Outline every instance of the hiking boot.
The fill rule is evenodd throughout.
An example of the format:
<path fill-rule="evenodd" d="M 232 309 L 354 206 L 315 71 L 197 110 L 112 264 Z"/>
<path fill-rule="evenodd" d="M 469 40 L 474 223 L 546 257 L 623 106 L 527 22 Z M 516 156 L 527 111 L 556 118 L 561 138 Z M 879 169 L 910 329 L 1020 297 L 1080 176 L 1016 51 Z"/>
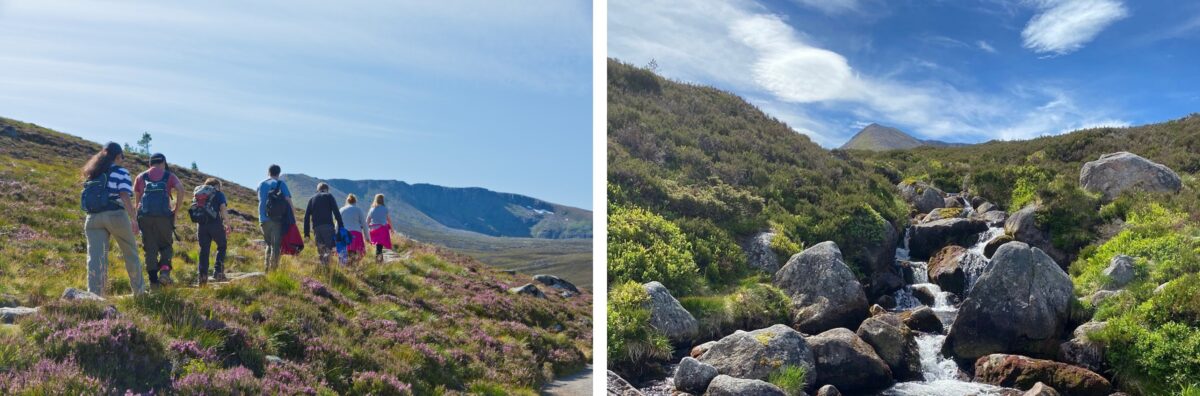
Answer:
<path fill-rule="evenodd" d="M 174 282 L 170 274 L 170 269 L 160 270 L 159 277 L 159 283 L 165 286 L 173 284 Z"/>
<path fill-rule="evenodd" d="M 228 279 L 224 273 L 225 272 L 218 272 L 212 276 L 212 280 L 216 282 L 226 282 L 229 280 Z"/>
<path fill-rule="evenodd" d="M 203 288 L 207 286 L 207 281 L 202 278 L 196 280 L 191 283 L 191 287 L 198 288 Z"/>

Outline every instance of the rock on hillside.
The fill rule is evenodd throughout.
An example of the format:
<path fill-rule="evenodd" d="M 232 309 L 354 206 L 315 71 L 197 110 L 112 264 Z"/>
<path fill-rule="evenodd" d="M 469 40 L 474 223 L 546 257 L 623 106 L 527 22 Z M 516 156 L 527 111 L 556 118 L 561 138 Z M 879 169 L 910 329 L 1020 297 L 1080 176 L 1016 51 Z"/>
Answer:
<path fill-rule="evenodd" d="M 806 388 L 812 385 L 816 378 L 816 362 L 812 351 L 801 333 L 785 325 L 778 324 L 767 328 L 746 332 L 737 332 L 721 339 L 711 346 L 698 360 L 716 368 L 720 374 L 739 378 L 756 379 L 766 379 L 780 366 L 802 366 L 807 369 Z"/>
<path fill-rule="evenodd" d="M 923 182 L 904 181 L 897 185 L 897 186 L 906 202 L 916 209 L 918 213 L 928 213 L 936 209 L 944 207 L 945 203 L 945 193 L 935 187 Z"/>
<path fill-rule="evenodd" d="M 665 286 L 655 280 L 642 285 L 650 297 L 650 325 L 664 334 L 673 342 L 679 343 L 689 341 L 695 338 L 698 333 L 698 322 L 671 294 Z"/>
<path fill-rule="evenodd" d="M 793 256 L 773 277 L 773 283 L 791 298 L 793 324 L 795 328 L 806 333 L 814 334 L 837 327 L 857 328 L 858 324 L 867 316 L 867 299 L 862 287 L 849 267 L 844 263 L 841 251 L 833 241 L 827 241 L 815 245 Z"/>
<path fill-rule="evenodd" d="M 1042 250 L 1057 262 L 1064 266 L 1070 263 L 1069 257 L 1053 245 L 1050 233 L 1038 225 L 1036 221 L 1036 214 L 1039 209 L 1039 205 L 1031 204 L 1012 214 L 1005 222 L 1004 226 L 1006 235 L 1010 235 L 1017 241 L 1023 242 Z"/>
<path fill-rule="evenodd" d="M 1132 153 L 1126 152 L 1118 152 L 1103 155 L 1097 160 L 1088 162 L 1082 167 L 1080 175 L 1080 182 L 1085 190 L 1101 193 L 1105 200 L 1110 201 L 1116 198 L 1121 192 L 1132 189 L 1137 189 L 1154 192 L 1178 192 L 1182 185 L 1179 175 L 1165 165 L 1159 164 Z"/>
<path fill-rule="evenodd" d="M 969 362 L 991 353 L 1017 353 L 1040 357 L 1052 357 L 1056 355 L 1061 338 L 1067 330 L 1074 298 L 1072 281 L 1045 252 L 1020 242 L 1011 242 L 1000 247 L 992 258 L 992 263 L 977 282 L 964 301 L 943 345 L 943 354 Z"/>
<path fill-rule="evenodd" d="M 909 255 L 914 260 L 925 260 L 944 247 L 952 245 L 969 246 L 975 243 L 979 234 L 987 230 L 987 223 L 983 221 L 963 218 L 951 218 L 913 225 L 909 231 Z"/>

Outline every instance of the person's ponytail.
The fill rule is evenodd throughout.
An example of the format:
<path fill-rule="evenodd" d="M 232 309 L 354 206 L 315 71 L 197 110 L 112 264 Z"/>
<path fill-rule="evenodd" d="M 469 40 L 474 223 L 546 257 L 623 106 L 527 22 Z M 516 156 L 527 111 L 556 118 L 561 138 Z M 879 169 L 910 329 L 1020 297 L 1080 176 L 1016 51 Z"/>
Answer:
<path fill-rule="evenodd" d="M 121 146 L 114 142 L 109 142 L 97 153 L 90 158 L 81 169 L 81 176 L 85 181 L 98 177 L 111 168 L 117 157 L 123 154 L 123 150 Z"/>

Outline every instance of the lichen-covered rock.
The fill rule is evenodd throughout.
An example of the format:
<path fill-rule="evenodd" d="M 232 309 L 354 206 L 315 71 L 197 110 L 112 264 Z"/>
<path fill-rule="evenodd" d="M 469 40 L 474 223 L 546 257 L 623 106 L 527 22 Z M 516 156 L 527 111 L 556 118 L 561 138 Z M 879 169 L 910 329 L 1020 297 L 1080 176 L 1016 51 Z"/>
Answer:
<path fill-rule="evenodd" d="M 718 374 L 717 369 L 710 365 L 701 362 L 691 357 L 684 357 L 677 367 L 674 377 L 674 384 L 677 390 L 693 394 L 703 394 L 707 389 L 710 383 Z"/>
<path fill-rule="evenodd" d="M 707 390 L 706 396 L 787 396 L 783 390 L 772 384 L 761 380 L 737 378 L 726 375 L 719 375 L 711 381 Z"/>
<path fill-rule="evenodd" d="M 679 343 L 690 341 L 698 335 L 699 329 L 697 320 L 674 298 L 666 287 L 657 281 L 651 281 L 643 285 L 650 297 L 649 307 L 651 315 L 650 320 L 650 325 L 661 332 L 672 342 Z"/>
<path fill-rule="evenodd" d="M 746 241 L 743 247 L 747 260 L 746 262 L 749 267 L 758 269 L 768 274 L 774 274 L 780 267 L 779 259 L 774 251 L 771 247 L 772 240 L 777 234 L 772 231 L 764 231 L 756 234 Z"/>
<path fill-rule="evenodd" d="M 856 333 L 861 339 L 872 347 L 876 353 L 890 368 L 895 379 L 903 381 L 922 379 L 920 356 L 914 332 L 904 325 L 903 320 L 899 314 L 891 313 L 886 313 L 870 317 L 861 324 Z"/>
<path fill-rule="evenodd" d="M 741 378 L 766 380 L 769 375 L 780 367 L 789 366 L 803 366 L 808 373 L 806 387 L 812 384 L 817 376 L 816 362 L 808 343 L 801 333 L 785 325 L 779 324 L 773 326 L 748 332 L 736 332 L 719 340 L 697 359 L 716 368 L 720 374 Z"/>
<path fill-rule="evenodd" d="M 1017 241 L 1023 242 L 1031 246 L 1039 248 L 1057 262 L 1065 266 L 1070 262 L 1069 257 L 1054 246 L 1049 232 L 1038 225 L 1036 221 L 1036 216 L 1039 206 L 1031 204 L 1011 215 L 1004 223 L 1005 233 Z"/>
<path fill-rule="evenodd" d="M 975 364 L 975 381 L 1000 386 L 1024 389 L 1032 388 L 1040 381 L 1066 396 L 1107 396 L 1111 391 L 1111 384 L 1102 376 L 1084 368 L 1048 360 L 1034 359 L 1026 356 L 1003 354 L 992 354 L 978 358 Z"/>
<path fill-rule="evenodd" d="M 1109 281 L 1105 284 L 1105 288 L 1109 290 L 1115 290 L 1123 288 L 1133 280 L 1136 275 L 1136 270 L 1134 266 L 1134 258 L 1123 254 L 1114 256 L 1111 260 L 1109 265 L 1101 272 Z"/>
<path fill-rule="evenodd" d="M 697 358 L 702 355 L 710 349 L 718 341 L 709 341 L 702 344 L 694 346 L 689 352 L 690 357 Z"/>
<path fill-rule="evenodd" d="M 945 206 L 944 193 L 940 190 L 923 182 L 901 182 L 898 186 L 901 192 L 901 196 L 920 213 L 928 213 L 933 210 Z"/>
<path fill-rule="evenodd" d="M 856 328 L 867 315 L 868 311 L 867 298 L 855 275 L 844 262 L 841 251 L 833 241 L 827 241 L 815 245 L 793 256 L 773 277 L 773 283 L 791 299 L 792 321 L 796 329 L 811 334 L 838 327 Z"/>
<path fill-rule="evenodd" d="M 1052 357 L 1056 355 L 1062 335 L 1069 330 L 1073 298 L 1073 283 L 1064 271 L 1041 250 L 1020 242 L 1012 242 L 1002 246 L 996 253 L 987 269 L 965 299 L 943 345 L 943 354 L 970 361 L 994 353 L 1018 353 L 1041 357 Z"/>
<path fill-rule="evenodd" d="M 979 234 L 987 230 L 987 223 L 980 220 L 961 218 L 951 218 L 913 225 L 909 231 L 909 255 L 914 260 L 926 260 L 933 254 L 944 247 L 952 245 L 969 246 L 977 240 Z"/>
<path fill-rule="evenodd" d="M 878 356 L 873 348 L 850 330 L 843 328 L 836 328 L 808 338 L 807 340 L 811 346 L 816 359 L 818 383 L 835 385 L 839 390 L 852 392 L 876 390 L 885 388 L 893 383 L 892 372 L 886 363 Z"/>
<path fill-rule="evenodd" d="M 1085 163 L 1081 169 L 1080 178 L 1080 183 L 1085 190 L 1100 193 L 1105 201 L 1110 201 L 1126 190 L 1135 189 L 1154 192 L 1178 192 L 1182 186 L 1181 180 L 1178 174 L 1164 165 L 1156 163 L 1135 154 L 1127 152 L 1117 152 L 1102 155 L 1098 160 Z"/>
<path fill-rule="evenodd" d="M 1104 359 L 1105 346 L 1102 342 L 1092 339 L 1089 334 L 1103 330 L 1106 326 L 1106 322 L 1098 322 L 1092 321 L 1079 326 L 1072 334 L 1072 339 L 1060 345 L 1058 360 L 1064 362 L 1083 367 L 1095 372 L 1104 372 L 1108 367 Z"/>

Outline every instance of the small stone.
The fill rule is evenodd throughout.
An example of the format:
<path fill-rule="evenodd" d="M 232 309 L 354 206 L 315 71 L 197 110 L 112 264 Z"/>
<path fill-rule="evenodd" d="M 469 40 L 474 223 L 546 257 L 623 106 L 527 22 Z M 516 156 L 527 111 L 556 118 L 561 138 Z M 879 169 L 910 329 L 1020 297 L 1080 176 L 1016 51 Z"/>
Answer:
<path fill-rule="evenodd" d="M 1126 255 L 1117 255 L 1112 258 L 1108 267 L 1103 270 L 1102 274 L 1110 280 L 1104 287 L 1109 290 L 1117 290 L 1122 288 L 1128 284 L 1134 279 L 1136 272 L 1134 265 L 1134 259 Z"/>
<path fill-rule="evenodd" d="M 816 396 L 841 396 L 840 392 L 835 386 L 831 385 L 825 385 L 820 388 L 816 394 Z"/>
<path fill-rule="evenodd" d="M 703 394 L 708 388 L 709 384 L 718 374 L 717 369 L 710 365 L 701 362 L 691 357 L 684 357 L 681 361 L 676 370 L 674 377 L 674 383 L 677 390 L 694 394 Z"/>
<path fill-rule="evenodd" d="M 578 288 L 572 283 L 553 275 L 539 274 L 533 277 L 534 280 L 550 287 L 575 293 L 579 293 Z"/>
<path fill-rule="evenodd" d="M 707 391 L 706 396 L 786 396 L 782 389 L 770 383 L 760 380 L 735 378 L 727 375 L 719 375 L 711 381 Z"/>
<path fill-rule="evenodd" d="M 61 298 L 64 300 L 84 300 L 103 301 L 103 298 L 95 294 L 88 291 L 71 288 L 67 288 L 64 292 Z"/>
<path fill-rule="evenodd" d="M 512 294 L 520 294 L 529 295 L 538 298 L 546 298 L 543 292 L 531 283 L 524 284 L 525 285 L 508 289 L 508 292 Z"/>
<path fill-rule="evenodd" d="M 1060 394 L 1053 388 L 1048 386 L 1041 382 L 1037 382 L 1033 387 L 1023 394 L 1023 396 L 1059 396 Z"/>
<path fill-rule="evenodd" d="M 38 308 L 19 307 L 5 307 L 0 309 L 0 323 L 7 324 L 13 324 L 17 318 L 38 312 Z"/>
<path fill-rule="evenodd" d="M 272 355 L 267 355 L 266 357 L 265 355 L 265 360 L 270 364 L 279 364 L 283 363 L 284 360 L 278 356 Z"/>

